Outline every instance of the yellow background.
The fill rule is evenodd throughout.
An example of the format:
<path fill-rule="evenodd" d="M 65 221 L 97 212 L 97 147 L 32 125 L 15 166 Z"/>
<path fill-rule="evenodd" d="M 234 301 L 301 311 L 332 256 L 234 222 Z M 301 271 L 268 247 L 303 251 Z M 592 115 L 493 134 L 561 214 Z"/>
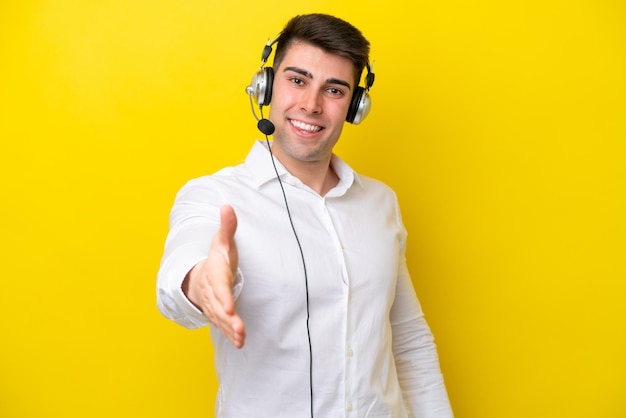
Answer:
<path fill-rule="evenodd" d="M 457 418 L 626 417 L 626 241 L 625 203 L 626 167 L 626 4 L 619 0 L 437 1 L 222 1 L 218 0 L 0 1 L 0 215 L 2 238 L 0 273 L 0 417 L 212 417 L 216 386 L 208 330 L 188 331 L 162 318 L 155 307 L 155 280 L 174 194 L 186 180 L 241 161 L 258 135 L 244 88 L 258 67 L 262 46 L 294 14 L 317 11 L 340 15 L 362 29 L 371 42 L 377 80 L 372 91 L 373 111 L 360 126 L 347 126 L 337 151 L 360 172 L 382 179 L 397 190 L 410 234 L 408 257 L 415 284 L 438 343 L 450 396 Z"/>

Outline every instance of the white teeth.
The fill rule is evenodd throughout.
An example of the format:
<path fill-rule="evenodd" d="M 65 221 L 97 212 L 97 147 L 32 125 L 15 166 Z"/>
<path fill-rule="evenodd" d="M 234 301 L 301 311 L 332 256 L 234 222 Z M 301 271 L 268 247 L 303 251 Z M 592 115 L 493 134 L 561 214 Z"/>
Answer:
<path fill-rule="evenodd" d="M 322 129 L 322 127 L 314 125 L 307 124 L 303 122 L 295 120 L 291 120 L 290 123 L 295 127 L 303 131 L 312 132 L 317 132 Z"/>

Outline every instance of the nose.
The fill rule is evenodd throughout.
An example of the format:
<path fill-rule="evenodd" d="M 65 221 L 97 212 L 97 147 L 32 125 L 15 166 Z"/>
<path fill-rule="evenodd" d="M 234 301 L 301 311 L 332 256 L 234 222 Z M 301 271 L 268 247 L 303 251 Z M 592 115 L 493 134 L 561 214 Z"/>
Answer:
<path fill-rule="evenodd" d="M 307 113 L 316 114 L 320 114 L 322 111 L 322 94 L 312 89 L 306 91 L 302 93 L 300 105 L 301 109 L 302 110 Z"/>

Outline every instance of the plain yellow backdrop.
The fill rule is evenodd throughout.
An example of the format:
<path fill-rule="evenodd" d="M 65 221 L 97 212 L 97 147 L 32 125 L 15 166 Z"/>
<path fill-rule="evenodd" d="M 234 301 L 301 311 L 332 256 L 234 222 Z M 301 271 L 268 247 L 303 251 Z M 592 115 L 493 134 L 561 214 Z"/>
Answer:
<path fill-rule="evenodd" d="M 186 180 L 241 161 L 258 135 L 244 88 L 258 68 L 262 46 L 295 14 L 318 11 L 339 15 L 360 27 L 371 42 L 377 80 L 372 90 L 373 112 L 360 126 L 346 126 L 337 152 L 360 172 L 382 179 L 398 192 L 409 234 L 408 258 L 415 285 L 436 337 L 452 404 L 458 418 L 626 417 L 626 219 L 626 4 L 616 0 L 452 1 L 269 1 L 170 0 L 50 1 L 0 1 L 0 161 L 2 256 L 0 267 L 0 418 L 159 417 L 211 417 L 217 385 L 208 330 L 188 331 L 160 317 L 155 305 L 155 280 L 174 194 Z"/>

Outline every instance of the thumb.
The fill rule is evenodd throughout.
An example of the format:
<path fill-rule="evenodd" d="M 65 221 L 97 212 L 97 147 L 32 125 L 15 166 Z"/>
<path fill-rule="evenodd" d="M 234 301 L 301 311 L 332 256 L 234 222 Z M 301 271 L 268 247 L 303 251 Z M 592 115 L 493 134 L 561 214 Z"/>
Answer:
<path fill-rule="evenodd" d="M 237 227 L 237 218 L 234 209 L 229 205 L 225 205 L 220 208 L 220 227 L 217 234 L 221 243 L 228 245 L 233 241 L 234 237 Z"/>

